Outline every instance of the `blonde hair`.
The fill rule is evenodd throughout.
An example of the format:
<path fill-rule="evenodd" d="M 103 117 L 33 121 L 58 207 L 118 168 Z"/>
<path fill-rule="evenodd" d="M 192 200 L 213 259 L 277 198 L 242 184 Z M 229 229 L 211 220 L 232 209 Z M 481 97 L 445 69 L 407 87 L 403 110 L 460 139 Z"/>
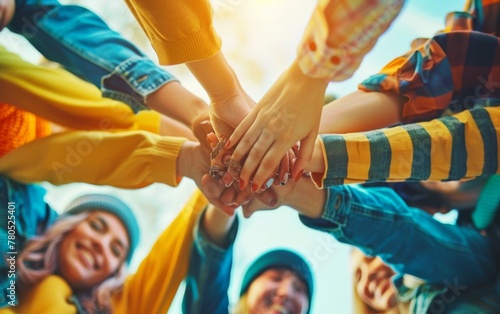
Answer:
<path fill-rule="evenodd" d="M 55 273 L 58 268 L 57 259 L 60 245 L 65 236 L 79 224 L 86 220 L 89 215 L 88 211 L 78 214 L 65 217 L 58 220 L 41 236 L 35 237 L 29 240 L 19 256 L 18 271 L 21 286 L 29 287 L 40 282 L 47 277 Z M 75 295 L 82 306 L 87 312 L 91 313 L 96 312 L 96 308 L 111 313 L 111 302 L 110 298 L 111 294 L 117 291 L 122 287 L 126 273 L 125 262 L 119 268 L 117 272 L 89 291 Z"/>
<path fill-rule="evenodd" d="M 250 314 L 250 312 L 248 306 L 248 301 L 247 292 L 240 297 L 238 301 L 233 308 L 232 314 Z"/>

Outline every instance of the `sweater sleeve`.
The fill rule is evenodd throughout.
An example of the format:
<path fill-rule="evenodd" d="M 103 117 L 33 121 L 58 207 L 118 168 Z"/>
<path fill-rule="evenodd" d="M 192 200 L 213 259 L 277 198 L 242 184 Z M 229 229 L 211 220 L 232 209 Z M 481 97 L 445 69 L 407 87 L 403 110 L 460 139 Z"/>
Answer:
<path fill-rule="evenodd" d="M 200 191 L 196 191 L 178 216 L 160 236 L 148 255 L 143 261 L 135 274 L 128 277 L 122 291 L 112 296 L 112 305 L 115 313 L 166 313 L 178 289 L 179 285 L 187 274 L 190 257 L 190 250 L 193 244 L 193 228 L 197 217 L 208 203 Z"/>
<path fill-rule="evenodd" d="M 500 107 L 477 107 L 451 116 L 447 116 L 427 122 L 404 125 L 375 131 L 345 134 L 322 135 L 324 155 L 327 161 L 325 174 L 314 173 L 313 178 L 318 187 L 370 181 L 388 181 L 453 180 L 468 179 L 500 173 L 499 166 L 500 157 L 498 149 L 500 142 Z"/>
<path fill-rule="evenodd" d="M 319 0 L 307 27 L 297 51 L 297 61 L 303 73 L 309 76 L 319 78 L 328 78 L 332 81 L 342 81 L 351 77 L 357 69 L 364 57 L 375 45 L 378 39 L 390 26 L 399 13 L 403 5 L 404 0 L 381 0 L 375 1 L 349 0 Z"/>
<path fill-rule="evenodd" d="M 182 63 L 209 58 L 217 53 L 220 49 L 221 45 L 221 41 L 219 37 L 216 33 L 212 21 L 212 10 L 209 0 L 203 0 L 167 1 L 155 0 L 150 1 L 130 0 L 125 0 L 126 3 L 148 37 L 159 58 L 160 64 L 169 65 Z"/>
<path fill-rule="evenodd" d="M 18 56 L 0 47 L 0 90 L 5 92 L 0 93 L 0 101 L 30 112 L 47 120 L 66 127 L 87 130 L 132 129 L 137 128 L 135 116 L 131 109 L 126 105 L 120 102 L 102 97 L 99 89 L 62 69 L 43 67 L 32 64 L 23 60 Z"/>
<path fill-rule="evenodd" d="M 109 185 L 122 188 L 139 188 L 157 182 L 175 186 L 180 182 L 176 175 L 177 156 L 186 138 L 165 137 L 142 131 L 127 131 L 115 133 L 96 131 L 72 131 L 53 135 L 30 142 L 14 150 L 0 158 L 0 172 L 18 181 L 27 183 L 32 182 L 47 181 L 53 184 L 58 185 L 74 182 L 83 182 L 99 185 Z"/>

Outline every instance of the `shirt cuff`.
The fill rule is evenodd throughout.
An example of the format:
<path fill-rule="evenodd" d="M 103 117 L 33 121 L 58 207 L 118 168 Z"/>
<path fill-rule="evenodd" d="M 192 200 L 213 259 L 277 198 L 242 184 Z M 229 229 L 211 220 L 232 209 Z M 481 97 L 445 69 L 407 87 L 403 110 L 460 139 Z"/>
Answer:
<path fill-rule="evenodd" d="M 306 226 L 310 228 L 329 233 L 334 233 L 339 231 L 341 227 L 346 227 L 351 205 L 351 199 L 349 190 L 344 186 L 334 186 L 326 189 L 326 198 L 325 207 L 321 218 L 315 219 L 307 217 L 303 215 L 299 215 L 301 222 Z"/>
<path fill-rule="evenodd" d="M 239 224 L 237 215 L 231 227 L 226 236 L 228 246 L 225 248 L 219 246 L 210 241 L 206 233 L 200 226 L 201 221 L 206 211 L 206 206 L 205 208 L 198 218 L 193 229 L 194 244 L 200 255 L 213 261 L 219 262 L 223 262 L 225 255 L 229 252 L 233 252 L 229 249 L 234 245 L 234 243 L 237 233 Z"/>

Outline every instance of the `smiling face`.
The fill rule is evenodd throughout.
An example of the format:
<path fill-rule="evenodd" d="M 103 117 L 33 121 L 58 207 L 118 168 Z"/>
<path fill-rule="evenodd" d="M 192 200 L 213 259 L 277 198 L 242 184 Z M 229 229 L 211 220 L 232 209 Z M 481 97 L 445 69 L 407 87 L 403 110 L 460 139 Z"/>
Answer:
<path fill-rule="evenodd" d="M 10 22 L 14 14 L 15 8 L 15 4 L 14 0 L 0 0 L 0 31 L 7 26 Z"/>
<path fill-rule="evenodd" d="M 354 283 L 356 293 L 363 302 L 369 307 L 374 310 L 382 312 L 388 311 L 397 305 L 397 301 L 395 293 L 391 285 L 391 277 L 396 273 L 378 257 L 369 257 L 363 254 L 360 250 L 354 249 L 352 253 L 352 261 L 354 268 Z"/>
<path fill-rule="evenodd" d="M 58 257 L 58 272 L 69 284 L 74 290 L 87 290 L 99 284 L 116 272 L 125 260 L 128 253 L 129 247 L 128 233 L 121 220 L 114 215 L 107 212 L 99 211 L 93 211 L 88 217 L 67 234 L 65 238 L 61 241 Z"/>
<path fill-rule="evenodd" d="M 296 275 L 288 269 L 269 269 L 256 278 L 250 285 L 248 289 L 247 296 L 248 307 L 251 313 L 256 314 L 297 314 L 306 313 L 309 307 L 309 301 L 306 284 Z"/>

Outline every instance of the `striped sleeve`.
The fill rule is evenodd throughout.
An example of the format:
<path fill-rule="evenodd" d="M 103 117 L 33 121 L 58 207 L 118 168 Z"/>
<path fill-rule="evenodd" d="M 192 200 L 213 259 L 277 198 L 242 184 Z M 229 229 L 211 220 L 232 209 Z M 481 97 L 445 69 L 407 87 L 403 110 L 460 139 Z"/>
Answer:
<path fill-rule="evenodd" d="M 321 135 L 327 158 L 326 170 L 324 174 L 313 174 L 314 181 L 320 187 L 342 184 L 376 181 L 408 181 L 431 180 L 441 181 L 467 179 L 499 173 L 499 163 L 500 107 L 478 107 L 450 116 L 444 117 L 427 122 L 406 125 L 374 131 L 339 135 Z"/>

